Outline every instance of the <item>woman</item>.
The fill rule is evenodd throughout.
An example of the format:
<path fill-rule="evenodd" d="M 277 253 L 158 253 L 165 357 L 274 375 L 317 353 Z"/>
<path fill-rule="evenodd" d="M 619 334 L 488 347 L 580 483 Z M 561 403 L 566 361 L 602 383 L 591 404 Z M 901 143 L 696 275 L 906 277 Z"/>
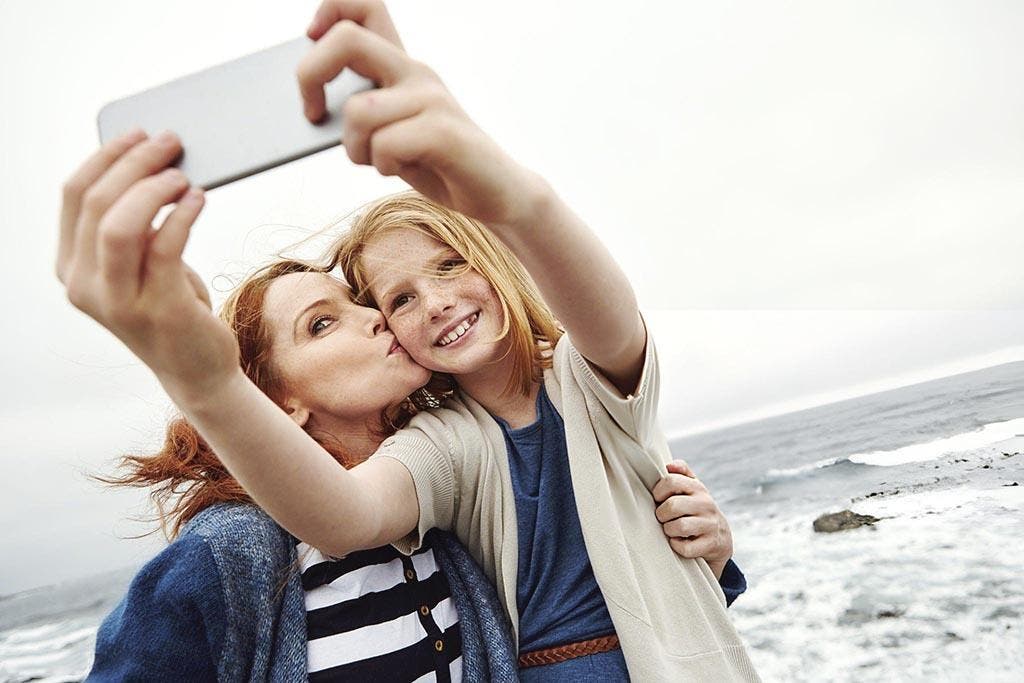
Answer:
<path fill-rule="evenodd" d="M 158 454 L 124 458 L 130 472 L 112 483 L 153 487 L 153 497 L 175 541 L 137 574 L 126 597 L 100 627 L 91 680 L 368 680 L 414 680 L 432 673 L 437 680 L 515 680 L 515 663 L 505 617 L 490 584 L 455 539 L 437 531 L 424 551 L 408 558 L 388 546 L 334 560 L 295 540 L 255 506 L 187 421 L 178 418 L 169 427 L 165 445 Z M 283 408 L 344 467 L 360 462 L 421 406 L 436 402 L 438 395 L 422 388 L 431 376 L 396 345 L 377 311 L 354 305 L 342 283 L 308 264 L 284 259 L 267 266 L 242 282 L 222 308 L 222 318 L 238 338 L 241 366 L 256 386 Z M 310 302 L 328 302 L 339 319 L 328 323 L 321 317 L 296 334 L 293 321 Z M 336 327 L 327 344 L 307 343 L 326 326 Z"/>

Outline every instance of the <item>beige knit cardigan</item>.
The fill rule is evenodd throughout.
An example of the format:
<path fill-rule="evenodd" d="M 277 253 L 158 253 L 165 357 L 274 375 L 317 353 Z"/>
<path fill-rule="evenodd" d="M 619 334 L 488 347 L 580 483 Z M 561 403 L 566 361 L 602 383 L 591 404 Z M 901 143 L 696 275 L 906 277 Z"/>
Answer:
<path fill-rule="evenodd" d="M 555 347 L 552 369 L 544 373 L 545 389 L 564 421 L 571 477 L 586 548 L 617 633 L 632 681 L 755 681 L 760 680 L 728 615 L 720 585 L 705 561 L 680 558 L 672 551 L 656 518 L 652 491 L 670 457 L 666 441 L 656 423 L 659 379 L 654 343 L 648 339 L 643 372 L 636 392 L 624 398 L 575 350 L 566 334 Z M 403 463 L 413 476 L 420 509 L 418 528 L 395 546 L 407 554 L 418 548 L 424 533 L 433 527 L 454 531 L 495 584 L 518 636 L 516 589 L 518 553 L 515 504 L 503 432 L 493 418 L 467 395 L 441 409 L 417 415 L 408 428 L 387 439 L 374 457 L 392 457 Z"/>

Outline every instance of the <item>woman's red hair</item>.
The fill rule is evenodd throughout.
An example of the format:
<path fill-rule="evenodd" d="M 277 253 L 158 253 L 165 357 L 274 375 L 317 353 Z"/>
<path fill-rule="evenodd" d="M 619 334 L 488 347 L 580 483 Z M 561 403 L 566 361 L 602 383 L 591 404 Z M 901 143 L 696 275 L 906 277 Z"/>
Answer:
<path fill-rule="evenodd" d="M 119 465 L 128 471 L 121 476 L 97 478 L 109 484 L 152 488 L 150 495 L 162 527 L 169 538 L 175 538 L 186 523 L 207 507 L 220 502 L 252 502 L 251 498 L 229 472 L 192 425 L 181 416 L 170 421 L 162 448 L 157 453 L 141 455 L 130 454 L 123 457 Z M 240 366 L 258 388 L 278 404 L 283 398 L 282 378 L 276 375 L 270 360 L 270 336 L 264 320 L 264 306 L 267 290 L 272 282 L 283 275 L 301 272 L 329 272 L 322 267 L 295 260 L 282 259 L 263 267 L 239 284 L 223 305 L 220 315 L 238 339 Z M 451 387 L 438 386 L 432 391 L 420 391 L 401 406 L 386 411 L 382 416 L 384 436 L 407 423 L 417 409 L 439 404 L 439 396 L 449 392 Z M 320 438 L 319 442 L 343 466 L 351 466 L 340 444 Z"/>

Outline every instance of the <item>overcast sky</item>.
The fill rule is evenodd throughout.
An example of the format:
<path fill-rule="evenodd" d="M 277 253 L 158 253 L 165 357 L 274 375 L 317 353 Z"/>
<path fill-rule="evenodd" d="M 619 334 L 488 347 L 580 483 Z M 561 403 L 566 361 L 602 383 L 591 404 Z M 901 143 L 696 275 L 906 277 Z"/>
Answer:
<path fill-rule="evenodd" d="M 487 2 L 404 0 L 390 5 L 409 52 L 435 68 L 470 114 L 518 159 L 542 173 L 611 248 L 634 284 L 657 340 L 664 370 L 662 412 L 666 432 L 688 431 L 1024 356 L 1024 284 L 1020 262 L 1024 249 L 1024 6 L 1016 2 L 633 2 Z M 85 483 L 79 471 L 103 469 L 115 455 L 158 442 L 170 408 L 155 382 L 110 335 L 70 307 L 52 273 L 61 183 L 97 145 L 95 113 L 107 102 L 302 34 L 317 2 L 95 0 L 91 2 L 0 1 L 0 55 L 4 109 L 0 133 L 0 216 L 6 232 L 0 301 L 6 314 L 0 368 L 6 390 L 0 399 L 0 450 L 9 474 L 0 479 L 0 556 L 17 559 L 0 567 L 0 594 L 139 560 L 156 545 L 116 540 L 137 529 L 122 520 L 141 499 L 136 492 L 105 493 Z M 351 165 L 341 150 L 335 149 L 211 192 L 185 256 L 223 299 L 226 279 L 380 195 L 403 188 L 400 182 Z"/>

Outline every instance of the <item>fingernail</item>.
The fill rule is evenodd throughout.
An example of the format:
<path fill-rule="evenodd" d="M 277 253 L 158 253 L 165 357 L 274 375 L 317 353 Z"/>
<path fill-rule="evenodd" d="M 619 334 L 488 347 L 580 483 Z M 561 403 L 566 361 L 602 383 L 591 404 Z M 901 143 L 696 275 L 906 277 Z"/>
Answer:
<path fill-rule="evenodd" d="M 201 188 L 193 187 L 186 193 L 182 199 L 182 202 L 189 204 L 196 204 L 201 202 L 204 197 L 204 193 Z"/>
<path fill-rule="evenodd" d="M 168 130 L 165 130 L 158 135 L 155 139 L 158 144 L 165 145 L 170 145 L 177 141 L 176 135 L 172 132 Z"/>
<path fill-rule="evenodd" d="M 178 168 L 168 168 L 161 172 L 160 176 L 169 181 L 180 182 L 186 180 L 184 175 Z"/>

